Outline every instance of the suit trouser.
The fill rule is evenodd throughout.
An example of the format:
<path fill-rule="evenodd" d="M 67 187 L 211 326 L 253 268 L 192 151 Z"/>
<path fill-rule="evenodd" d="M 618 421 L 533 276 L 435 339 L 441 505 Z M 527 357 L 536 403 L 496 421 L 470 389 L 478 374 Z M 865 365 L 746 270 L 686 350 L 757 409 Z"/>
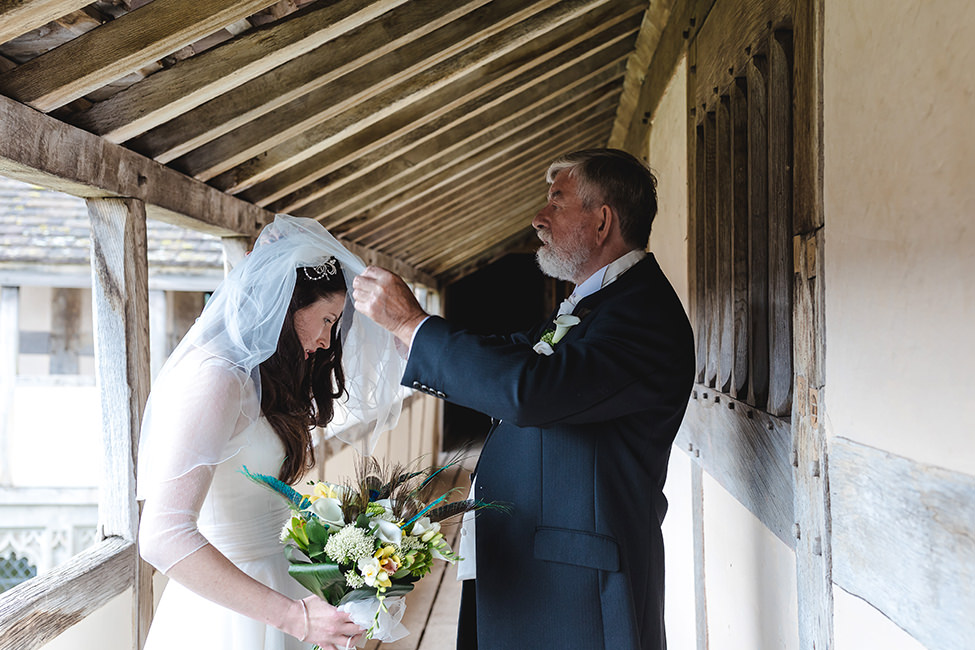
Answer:
<path fill-rule="evenodd" d="M 477 650 L 476 592 L 474 579 L 462 581 L 462 592 L 460 609 L 458 619 L 457 642 L 456 650 Z"/>

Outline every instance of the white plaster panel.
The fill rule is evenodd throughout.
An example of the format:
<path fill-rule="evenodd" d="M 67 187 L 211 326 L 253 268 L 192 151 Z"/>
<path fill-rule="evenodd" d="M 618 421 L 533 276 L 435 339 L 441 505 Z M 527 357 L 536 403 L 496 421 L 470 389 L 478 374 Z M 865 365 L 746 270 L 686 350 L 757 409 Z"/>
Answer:
<path fill-rule="evenodd" d="M 687 240 L 688 197 L 686 80 L 687 68 L 686 57 L 681 59 L 665 93 L 652 117 L 649 145 L 649 163 L 658 180 L 658 214 L 654 221 L 650 242 L 650 248 L 680 297 L 686 310 L 689 310 Z"/>
<path fill-rule="evenodd" d="M 662 526 L 665 549 L 665 623 L 669 648 L 683 648 L 692 649 L 696 647 L 696 627 L 694 560 L 691 478 L 691 461 L 685 453 L 675 447 L 672 451 L 664 493 L 668 501 L 668 510 Z"/>
<path fill-rule="evenodd" d="M 924 646 L 892 622 L 876 609 L 861 599 L 834 585 L 833 593 L 834 601 L 834 650 L 925 650 Z"/>
<path fill-rule="evenodd" d="M 824 58 L 826 357 L 826 414 L 829 431 L 893 453 L 975 475 L 975 400 L 967 383 L 975 357 L 975 184 L 975 131 L 972 127 L 975 96 L 975 4 L 967 0 L 910 1 L 906 0 L 826 0 Z"/>
<path fill-rule="evenodd" d="M 704 537 L 709 650 L 754 650 L 758 649 L 799 650 L 795 554 L 708 474 L 704 475 Z"/>

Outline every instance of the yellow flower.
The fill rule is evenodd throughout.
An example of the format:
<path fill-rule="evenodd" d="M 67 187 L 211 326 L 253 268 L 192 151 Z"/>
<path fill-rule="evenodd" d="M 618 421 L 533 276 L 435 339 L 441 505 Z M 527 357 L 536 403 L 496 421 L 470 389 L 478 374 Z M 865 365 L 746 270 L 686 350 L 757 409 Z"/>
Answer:
<path fill-rule="evenodd" d="M 308 498 L 313 504 L 317 499 L 325 497 L 335 499 L 340 499 L 339 493 L 332 484 L 324 482 L 319 482 L 314 485 L 312 494 L 307 496 Z"/>
<path fill-rule="evenodd" d="M 401 559 L 396 553 L 396 548 L 392 546 L 383 546 L 374 554 L 374 558 L 378 561 L 379 565 L 383 571 L 389 575 L 396 573 L 402 563 Z"/>

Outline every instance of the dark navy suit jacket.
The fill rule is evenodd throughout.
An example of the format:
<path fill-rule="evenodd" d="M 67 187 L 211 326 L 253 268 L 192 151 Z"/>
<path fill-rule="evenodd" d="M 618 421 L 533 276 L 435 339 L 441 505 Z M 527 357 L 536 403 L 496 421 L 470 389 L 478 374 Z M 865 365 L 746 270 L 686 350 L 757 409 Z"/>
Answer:
<path fill-rule="evenodd" d="M 476 525 L 477 578 L 476 583 L 477 631 L 479 650 L 528 648 L 664 650 L 663 607 L 663 546 L 660 525 L 667 508 L 663 488 L 671 446 L 686 408 L 694 373 L 692 332 L 681 303 L 651 254 L 606 287 L 582 300 L 573 312 L 582 319 L 555 347 L 554 355 L 542 356 L 531 350 L 550 321 L 530 332 L 506 336 L 478 336 L 453 327 L 440 318 L 430 318 L 416 333 L 403 383 L 502 420 L 485 442 L 477 468 L 476 497 L 510 504 L 511 512 L 480 511 Z"/>

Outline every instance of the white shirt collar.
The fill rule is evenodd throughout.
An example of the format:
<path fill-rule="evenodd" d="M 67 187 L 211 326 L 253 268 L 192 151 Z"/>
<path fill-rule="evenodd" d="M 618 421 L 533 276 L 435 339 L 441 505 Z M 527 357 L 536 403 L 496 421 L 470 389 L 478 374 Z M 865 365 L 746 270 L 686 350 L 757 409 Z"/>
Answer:
<path fill-rule="evenodd" d="M 576 304 L 583 299 L 610 284 L 646 256 L 646 251 L 639 249 L 634 249 L 598 270 L 574 289 L 571 296 L 572 302 Z"/>

